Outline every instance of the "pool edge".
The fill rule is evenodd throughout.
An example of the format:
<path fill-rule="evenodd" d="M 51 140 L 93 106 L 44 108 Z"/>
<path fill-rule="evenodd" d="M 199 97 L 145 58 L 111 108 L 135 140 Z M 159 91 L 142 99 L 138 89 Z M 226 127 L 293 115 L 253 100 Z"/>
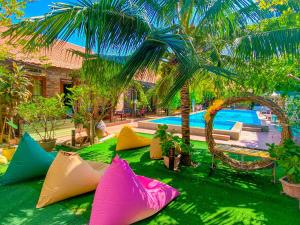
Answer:
<path fill-rule="evenodd" d="M 216 140 L 218 138 L 217 134 L 218 135 L 226 135 L 230 137 L 230 140 L 239 140 L 243 125 L 242 123 L 238 122 L 236 122 L 233 126 L 231 130 L 221 130 L 215 129 L 213 130 L 213 134 L 217 136 Z M 160 124 L 152 122 L 150 122 L 154 119 L 148 119 L 150 120 L 146 120 L 140 121 L 138 123 L 138 128 L 153 130 L 156 130 Z M 202 128 L 190 127 L 190 131 L 191 135 L 197 135 L 206 137 L 205 136 L 205 128 Z M 177 133 L 181 133 L 181 126 L 177 125 L 166 124 L 168 125 L 168 131 L 173 131 Z M 219 136 L 220 141 L 221 140 L 225 140 L 227 138 Z"/>

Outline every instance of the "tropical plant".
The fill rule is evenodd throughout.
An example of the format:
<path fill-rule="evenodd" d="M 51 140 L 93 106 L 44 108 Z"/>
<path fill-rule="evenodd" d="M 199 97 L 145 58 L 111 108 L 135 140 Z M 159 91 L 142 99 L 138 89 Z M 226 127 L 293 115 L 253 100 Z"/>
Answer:
<path fill-rule="evenodd" d="M 279 165 L 280 166 L 285 170 L 285 173 L 290 183 L 299 184 L 300 182 L 300 146 L 294 143 L 294 141 L 290 139 L 287 139 L 283 144 L 277 145 L 273 144 L 269 144 L 269 150 L 271 157 L 275 158 Z"/>
<path fill-rule="evenodd" d="M 67 111 L 64 105 L 63 100 L 63 95 L 58 95 L 53 97 L 49 98 L 42 97 L 40 96 L 36 98 L 29 102 L 25 102 L 21 103 L 18 107 L 18 113 L 23 120 L 27 123 L 40 138 L 44 142 L 55 140 L 55 130 L 57 129 L 58 121 L 63 118 Z"/>
<path fill-rule="evenodd" d="M 160 77 L 159 78 L 156 82 L 155 86 L 154 86 L 147 92 L 148 98 L 152 98 L 155 99 L 157 105 L 161 105 L 161 103 L 164 99 L 164 96 L 167 95 L 169 89 L 172 87 L 173 83 L 173 77 L 169 76 L 168 76 L 171 72 L 172 68 L 173 69 L 171 65 L 165 63 L 161 65 L 160 66 L 158 72 Z M 180 108 L 180 94 L 178 93 L 170 100 L 169 100 L 168 104 L 162 105 L 163 109 L 166 111 L 167 115 Z"/>
<path fill-rule="evenodd" d="M 267 58 L 280 55 L 299 55 L 300 29 L 297 25 L 288 28 L 280 27 L 270 30 L 247 30 L 247 25 L 257 23 L 263 19 L 269 18 L 273 15 L 269 11 L 261 10 L 253 0 L 210 0 L 206 1 L 190 0 L 175 1 L 171 0 L 158 1 L 154 0 L 130 0 L 102 1 L 82 0 L 74 3 L 53 3 L 51 12 L 43 16 L 29 19 L 13 26 L 5 35 L 11 35 L 11 39 L 21 39 L 26 36 L 30 36 L 26 45 L 26 49 L 38 48 L 42 46 L 50 46 L 57 40 L 69 40 L 72 35 L 76 33 L 86 40 L 85 46 L 87 54 L 95 51 L 98 56 L 113 54 L 119 56 L 129 56 L 119 75 L 119 83 L 126 88 L 138 70 L 146 68 L 155 69 L 162 61 L 168 63 L 174 67 L 170 75 L 174 77 L 174 83 L 171 89 L 165 97 L 166 103 L 181 90 L 182 112 L 182 132 L 184 141 L 189 145 L 189 115 L 190 107 L 188 86 L 192 77 L 208 72 L 228 77 L 236 74 L 222 68 L 229 57 L 234 56 L 244 60 Z M 299 3 L 294 0 L 289 0 L 287 4 L 293 13 L 299 13 Z"/>
<path fill-rule="evenodd" d="M 293 97 L 287 101 L 286 104 L 285 111 L 290 122 L 292 127 L 299 128 L 300 128 L 300 98 L 298 97 Z"/>
<path fill-rule="evenodd" d="M 172 132 L 168 132 L 168 126 L 164 124 L 165 125 L 158 125 L 158 127 L 155 133 L 155 138 L 159 138 L 162 151 L 164 155 L 168 156 L 170 150 L 172 149 L 177 151 L 177 154 L 182 153 L 189 153 L 193 150 L 192 146 L 186 144 L 183 139 L 178 136 L 173 134 Z"/>
<path fill-rule="evenodd" d="M 140 81 L 132 80 L 128 85 L 126 89 L 124 89 L 125 93 L 127 91 L 131 91 L 134 93 L 135 93 L 132 97 L 134 98 L 130 100 L 131 111 L 134 116 L 136 114 L 138 110 L 145 109 L 149 109 L 150 107 L 148 96 L 147 97 L 145 89 L 143 86 Z"/>
<path fill-rule="evenodd" d="M 154 138 L 159 138 L 161 147 L 163 154 L 163 155 L 168 156 L 171 149 L 175 151 L 176 147 L 178 150 L 178 146 L 177 146 L 179 138 L 178 136 L 174 136 L 173 133 L 166 131 L 168 130 L 168 126 L 166 125 L 158 125 L 158 127 L 155 134 Z"/>
<path fill-rule="evenodd" d="M 1 26 L 5 26 L 11 24 L 11 20 L 13 17 L 17 17 L 18 18 L 22 16 L 23 16 L 25 7 L 27 3 L 31 1 L 32 0 L 0 0 L 0 24 Z"/>
<path fill-rule="evenodd" d="M 15 63 L 13 63 L 12 66 L 12 71 L 4 70 L 0 75 L 0 90 L 1 98 L 4 104 L 6 104 L 9 108 L 9 112 L 13 112 L 17 105 L 22 101 L 28 100 L 30 98 L 31 94 L 28 88 L 31 84 L 23 69 L 23 66 L 19 66 Z"/>
<path fill-rule="evenodd" d="M 17 108 L 20 103 L 25 102 L 30 98 L 31 94 L 28 88 L 30 87 L 31 83 L 24 71 L 22 66 L 18 66 L 15 62 L 12 65 L 12 71 L 10 71 L 4 67 L 0 70 L 0 114 L 1 136 L 1 143 L 5 130 L 6 125 L 7 127 L 7 122 L 10 121 L 14 122 L 15 118 L 17 114 Z M 8 139 L 10 139 L 12 134 L 14 137 L 14 130 L 16 129 L 11 129 L 12 126 L 8 126 Z"/>
<path fill-rule="evenodd" d="M 70 105 L 73 111 L 72 118 L 75 124 L 82 124 L 85 129 L 86 127 L 88 137 L 92 145 L 95 135 L 95 128 L 96 124 L 102 120 L 110 111 L 113 106 L 113 100 L 110 98 L 112 97 L 108 91 L 104 92 L 104 90 L 96 85 L 89 84 L 89 85 L 85 84 L 81 84 L 81 85 L 73 87 L 69 89 L 70 92 L 67 97 L 70 101 Z"/>
<path fill-rule="evenodd" d="M 168 144 L 165 144 L 169 138 L 169 134 L 167 130 L 168 128 L 168 126 L 166 125 L 158 125 L 158 127 L 155 133 L 154 138 L 159 138 L 161 147 L 162 149 L 163 154 L 166 155 L 167 155 L 169 150 L 169 146 L 166 145 Z"/>

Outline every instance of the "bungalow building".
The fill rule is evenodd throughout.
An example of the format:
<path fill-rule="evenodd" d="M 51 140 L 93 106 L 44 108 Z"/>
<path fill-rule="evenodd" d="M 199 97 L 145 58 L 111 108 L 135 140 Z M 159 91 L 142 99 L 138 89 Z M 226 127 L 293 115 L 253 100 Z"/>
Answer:
<path fill-rule="evenodd" d="M 13 62 L 23 65 L 25 70 L 32 82 L 31 93 L 32 91 L 32 96 L 39 96 L 50 97 L 62 93 L 68 93 L 68 87 L 72 87 L 75 83 L 74 75 L 81 69 L 83 60 L 79 57 L 73 56 L 70 52 L 70 50 L 84 52 L 84 48 L 68 42 L 57 43 L 50 49 L 44 49 L 29 53 L 25 53 L 22 49 L 20 45 L 8 43 L 8 39 L 1 38 L 0 41 L 0 47 L 8 53 L 6 59 L 1 62 L 9 66 Z M 130 100 L 126 100 L 126 98 L 133 98 L 134 91 L 130 91 L 121 96 L 116 110 L 120 111 L 126 109 Z M 155 76 L 142 76 L 142 74 L 138 74 L 136 79 L 141 81 L 145 87 L 153 86 L 155 82 Z M 0 34 L 7 29 L 2 27 L 0 30 Z"/>

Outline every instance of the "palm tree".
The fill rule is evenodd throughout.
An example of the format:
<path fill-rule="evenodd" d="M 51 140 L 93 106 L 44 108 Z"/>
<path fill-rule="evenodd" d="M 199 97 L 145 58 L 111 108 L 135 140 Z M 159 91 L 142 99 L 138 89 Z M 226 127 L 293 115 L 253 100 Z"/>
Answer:
<path fill-rule="evenodd" d="M 244 32 L 249 23 L 256 23 L 263 19 L 270 17 L 270 13 L 261 10 L 253 0 L 132 0 L 81 0 L 76 3 L 53 3 L 51 12 L 39 17 L 31 18 L 13 26 L 5 35 L 11 35 L 12 40 L 19 40 L 26 37 L 27 43 L 25 47 L 31 49 L 42 47 L 49 47 L 57 40 L 68 40 L 74 33 L 85 39 L 86 53 L 94 52 L 99 55 L 111 54 L 123 56 L 130 56 L 118 76 L 120 84 L 126 87 L 139 69 L 148 68 L 155 69 L 163 57 L 165 62 L 174 64 L 176 68 L 172 75 L 176 81 L 166 97 L 166 102 L 181 89 L 182 109 L 182 131 L 185 142 L 189 144 L 189 82 L 195 75 L 204 71 L 227 77 L 235 74 L 222 68 L 224 56 L 222 52 L 232 46 L 227 55 L 235 54 L 240 57 L 248 60 L 254 57 L 270 57 L 276 54 L 290 53 L 294 54 L 299 53 L 300 31 L 299 27 L 261 32 Z M 299 9 L 297 1 L 291 0 L 291 7 L 296 13 Z"/>

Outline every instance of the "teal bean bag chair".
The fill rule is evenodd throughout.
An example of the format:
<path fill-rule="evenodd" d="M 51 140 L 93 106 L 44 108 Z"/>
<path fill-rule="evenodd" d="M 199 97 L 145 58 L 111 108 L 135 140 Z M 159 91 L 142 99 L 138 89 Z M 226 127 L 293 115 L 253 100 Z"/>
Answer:
<path fill-rule="evenodd" d="M 25 133 L 22 138 L 16 151 L 9 165 L 5 174 L 0 179 L 0 185 L 4 185 L 16 183 L 30 179 L 43 176 L 47 173 L 48 169 L 56 156 L 52 153 L 48 153 L 27 133 Z"/>

